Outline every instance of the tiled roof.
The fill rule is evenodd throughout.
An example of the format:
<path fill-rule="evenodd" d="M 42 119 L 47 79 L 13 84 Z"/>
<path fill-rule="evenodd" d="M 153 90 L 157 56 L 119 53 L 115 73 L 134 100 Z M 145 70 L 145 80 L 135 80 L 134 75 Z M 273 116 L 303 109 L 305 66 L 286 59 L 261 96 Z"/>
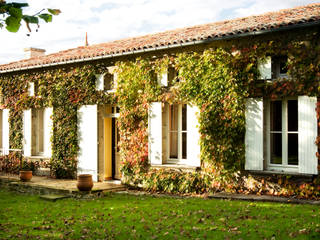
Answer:
<path fill-rule="evenodd" d="M 32 58 L 6 64 L 0 66 L 0 72 L 15 70 L 45 66 L 60 63 L 66 63 L 72 61 L 83 61 L 101 57 L 101 58 L 133 53 L 141 51 L 146 51 L 176 45 L 190 43 L 196 41 L 220 39 L 224 37 L 235 36 L 241 36 L 242 34 L 267 31 L 274 29 L 280 29 L 292 26 L 301 26 L 312 23 L 316 24 L 320 24 L 320 3 L 317 3 L 304 6 L 272 12 L 260 15 L 206 24 L 189 27 L 153 34 L 108 42 L 84 47 L 80 47 L 59 52 L 39 57 Z"/>

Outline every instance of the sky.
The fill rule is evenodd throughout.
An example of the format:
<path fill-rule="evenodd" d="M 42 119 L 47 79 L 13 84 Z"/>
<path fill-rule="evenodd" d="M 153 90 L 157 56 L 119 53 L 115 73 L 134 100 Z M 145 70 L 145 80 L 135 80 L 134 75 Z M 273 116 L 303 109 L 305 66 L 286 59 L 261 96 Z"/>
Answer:
<path fill-rule="evenodd" d="M 40 27 L 37 33 L 34 26 L 30 36 L 26 36 L 29 32 L 23 24 L 18 33 L 10 33 L 5 29 L 0 29 L 0 64 L 3 64 L 24 59 L 24 48 L 32 47 L 45 49 L 47 54 L 85 45 L 85 35 L 87 31 L 89 45 L 101 43 L 124 38 L 137 36 L 185 27 L 241 17 L 244 17 L 282 9 L 295 7 L 315 3 L 320 1 L 306 0 L 203 0 L 86 0 L 41 0 L 23 1 L 15 0 L 15 2 L 29 2 L 29 7 L 25 9 L 25 13 L 32 15 L 44 8 L 55 8 L 60 9 L 62 13 L 58 16 L 53 16 L 53 22 L 49 23 L 41 22 Z"/>

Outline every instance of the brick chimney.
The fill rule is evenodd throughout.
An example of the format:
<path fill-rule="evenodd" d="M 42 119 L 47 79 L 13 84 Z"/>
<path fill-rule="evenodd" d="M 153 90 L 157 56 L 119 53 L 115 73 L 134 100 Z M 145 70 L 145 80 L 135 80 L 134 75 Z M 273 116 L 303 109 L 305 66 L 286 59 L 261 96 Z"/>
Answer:
<path fill-rule="evenodd" d="M 36 48 L 30 47 L 29 48 L 25 48 L 24 50 L 25 54 L 25 58 L 27 59 L 35 57 L 44 56 L 45 54 L 45 50 L 43 49 Z"/>

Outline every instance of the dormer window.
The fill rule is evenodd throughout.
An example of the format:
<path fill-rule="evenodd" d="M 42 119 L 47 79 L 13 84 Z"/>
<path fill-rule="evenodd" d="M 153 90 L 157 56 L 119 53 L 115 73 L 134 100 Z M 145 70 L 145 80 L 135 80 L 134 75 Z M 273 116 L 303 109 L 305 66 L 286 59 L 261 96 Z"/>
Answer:
<path fill-rule="evenodd" d="M 273 80 L 279 78 L 287 78 L 287 63 L 288 59 L 287 56 L 269 56 L 262 60 L 258 60 L 258 69 L 260 73 L 260 80 Z"/>

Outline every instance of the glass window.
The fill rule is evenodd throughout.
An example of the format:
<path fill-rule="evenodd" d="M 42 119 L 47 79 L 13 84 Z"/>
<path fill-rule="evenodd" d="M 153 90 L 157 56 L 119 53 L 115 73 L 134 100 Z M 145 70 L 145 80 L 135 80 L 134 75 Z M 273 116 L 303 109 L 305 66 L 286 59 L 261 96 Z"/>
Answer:
<path fill-rule="evenodd" d="M 179 161 L 187 158 L 187 105 L 183 104 L 183 105 L 174 104 L 169 106 L 169 125 L 168 123 L 169 129 L 169 156 L 169 160 L 174 160 L 178 162 Z"/>
<path fill-rule="evenodd" d="M 104 76 L 104 90 L 112 90 L 114 86 L 113 85 L 114 78 L 113 74 L 107 73 Z"/>
<path fill-rule="evenodd" d="M 270 133 L 269 137 L 270 141 L 270 155 L 269 162 L 271 167 L 277 167 L 282 168 L 289 167 L 298 166 L 298 112 L 298 103 L 297 99 L 284 99 L 286 100 L 279 101 L 279 100 L 270 102 Z"/>

